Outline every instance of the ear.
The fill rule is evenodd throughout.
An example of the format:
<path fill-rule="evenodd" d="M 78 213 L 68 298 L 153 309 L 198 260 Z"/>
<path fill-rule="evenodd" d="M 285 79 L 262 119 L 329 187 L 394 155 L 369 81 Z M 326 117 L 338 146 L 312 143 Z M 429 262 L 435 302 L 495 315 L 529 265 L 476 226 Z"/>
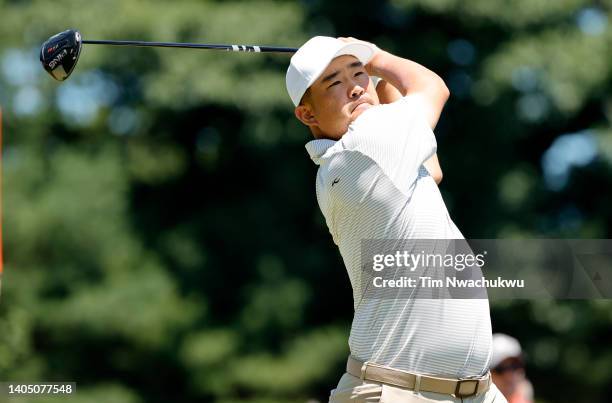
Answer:
<path fill-rule="evenodd" d="M 299 120 L 304 124 L 310 127 L 315 126 L 319 123 L 318 122 L 313 112 L 312 107 L 308 104 L 301 104 L 303 105 L 298 105 L 295 109 L 294 113 L 298 120 Z"/>

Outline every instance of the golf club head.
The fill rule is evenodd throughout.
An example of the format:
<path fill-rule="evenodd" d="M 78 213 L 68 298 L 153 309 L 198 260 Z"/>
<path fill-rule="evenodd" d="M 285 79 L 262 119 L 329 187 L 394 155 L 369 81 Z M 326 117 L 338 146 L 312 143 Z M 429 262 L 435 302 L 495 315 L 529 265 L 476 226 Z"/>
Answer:
<path fill-rule="evenodd" d="M 81 51 L 82 43 L 81 35 L 78 31 L 70 29 L 57 34 L 49 38 L 41 47 L 40 60 L 45 70 L 55 79 L 59 81 L 63 81 L 67 79 L 74 69 L 78 60 Z"/>

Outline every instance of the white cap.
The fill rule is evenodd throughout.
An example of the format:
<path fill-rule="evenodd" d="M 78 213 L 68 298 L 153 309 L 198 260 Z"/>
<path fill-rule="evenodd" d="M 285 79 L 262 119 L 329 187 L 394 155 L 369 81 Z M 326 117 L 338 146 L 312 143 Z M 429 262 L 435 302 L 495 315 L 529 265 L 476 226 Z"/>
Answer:
<path fill-rule="evenodd" d="M 490 368 L 494 368 L 504 360 L 511 357 L 520 357 L 522 353 L 520 343 L 514 338 L 505 334 L 500 333 L 492 334 L 492 356 L 490 364 Z"/>
<path fill-rule="evenodd" d="M 287 90 L 295 106 L 298 106 L 305 92 L 320 76 L 334 58 L 343 55 L 350 55 L 354 56 L 365 65 L 369 62 L 376 52 L 376 47 L 366 42 L 344 42 L 336 38 L 321 36 L 315 36 L 302 45 L 292 57 L 286 76 L 286 84 Z"/>

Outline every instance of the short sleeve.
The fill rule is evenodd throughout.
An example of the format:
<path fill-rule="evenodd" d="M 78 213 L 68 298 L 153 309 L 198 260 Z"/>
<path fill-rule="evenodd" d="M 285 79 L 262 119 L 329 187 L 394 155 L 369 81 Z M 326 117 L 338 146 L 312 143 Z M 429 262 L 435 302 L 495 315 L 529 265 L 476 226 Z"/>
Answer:
<path fill-rule="evenodd" d="M 412 94 L 391 104 L 376 106 L 366 111 L 351 124 L 347 133 L 341 139 L 345 149 L 360 152 L 372 159 L 400 190 L 407 195 L 411 194 L 415 183 L 419 175 L 419 167 L 435 153 L 437 146 L 434 134 L 425 117 L 424 99 L 419 94 Z"/>

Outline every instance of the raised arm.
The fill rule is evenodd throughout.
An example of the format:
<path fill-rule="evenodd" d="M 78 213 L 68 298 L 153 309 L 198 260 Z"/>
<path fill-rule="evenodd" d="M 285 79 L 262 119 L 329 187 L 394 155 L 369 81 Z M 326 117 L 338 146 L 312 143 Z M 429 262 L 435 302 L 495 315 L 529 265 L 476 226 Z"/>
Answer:
<path fill-rule="evenodd" d="M 417 63 L 394 55 L 388 52 L 379 49 L 370 62 L 365 66 L 370 76 L 376 76 L 382 79 L 377 85 L 376 90 L 381 103 L 391 103 L 406 95 L 419 93 L 424 99 L 425 117 L 432 129 L 436 126 L 443 108 L 449 97 L 450 93 L 442 78 L 432 71 Z M 436 183 L 440 183 L 443 176 L 437 155 L 435 154 L 423 164 Z M 338 39 L 348 42 L 360 40 L 350 37 L 346 38 L 342 37 Z"/>
<path fill-rule="evenodd" d="M 405 96 L 418 93 L 425 99 L 426 117 L 433 131 L 437 123 L 443 108 L 450 95 L 449 90 L 440 76 L 423 66 L 410 60 L 396 56 L 379 48 L 375 55 L 365 67 L 370 76 L 376 76 L 381 78 L 393 87 L 398 90 L 401 96 Z M 337 39 L 347 42 L 361 41 L 351 37 L 341 37 Z M 388 88 L 389 94 L 392 94 L 392 89 Z"/>
<path fill-rule="evenodd" d="M 402 96 L 418 93 L 425 99 L 426 118 L 432 129 L 435 128 L 443 108 L 450 94 L 450 93 L 442 78 L 432 71 L 417 63 L 407 59 L 401 58 L 383 50 L 379 50 L 370 62 L 366 65 L 366 69 L 370 75 L 381 77 L 386 82 L 399 91 Z M 384 92 L 392 91 L 388 89 Z"/>

